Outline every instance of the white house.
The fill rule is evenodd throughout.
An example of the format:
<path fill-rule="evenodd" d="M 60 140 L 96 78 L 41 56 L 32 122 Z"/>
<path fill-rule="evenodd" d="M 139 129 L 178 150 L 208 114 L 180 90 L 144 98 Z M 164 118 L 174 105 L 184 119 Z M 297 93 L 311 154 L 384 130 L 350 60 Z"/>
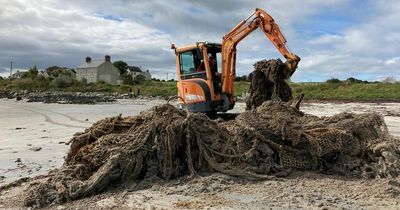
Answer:
<path fill-rule="evenodd" d="M 96 82 L 101 80 L 110 84 L 111 84 L 115 85 L 120 84 L 120 73 L 118 69 L 111 63 L 111 59 L 109 55 L 106 55 L 104 59 L 105 60 L 92 60 L 90 57 L 86 57 L 85 63 L 76 68 L 76 79 L 82 81 L 80 80 L 86 79 L 87 82 Z"/>
<path fill-rule="evenodd" d="M 13 79 L 17 79 L 21 78 L 27 74 L 27 72 L 25 71 L 20 72 L 20 71 L 15 72 L 17 73 L 12 74 L 11 78 Z"/>

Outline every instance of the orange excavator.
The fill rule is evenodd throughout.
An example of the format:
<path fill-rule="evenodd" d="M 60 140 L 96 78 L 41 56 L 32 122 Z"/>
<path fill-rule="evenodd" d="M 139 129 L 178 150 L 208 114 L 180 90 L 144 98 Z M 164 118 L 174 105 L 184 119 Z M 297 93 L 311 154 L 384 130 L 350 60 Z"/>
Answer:
<path fill-rule="evenodd" d="M 233 109 L 236 99 L 234 92 L 234 86 L 236 59 L 236 48 L 237 44 L 252 32 L 258 28 L 262 31 L 285 58 L 286 60 L 285 76 L 288 78 L 294 73 L 300 60 L 300 57 L 290 52 L 286 46 L 286 41 L 274 19 L 262 9 L 257 8 L 250 16 L 243 20 L 224 36 L 221 44 L 205 42 L 200 42 L 190 45 L 180 47 L 176 47 L 173 43 L 170 48 L 175 50 L 178 81 L 177 83 L 178 91 L 178 107 L 182 109 L 186 108 L 190 111 L 195 112 L 211 113 L 224 112 Z"/>

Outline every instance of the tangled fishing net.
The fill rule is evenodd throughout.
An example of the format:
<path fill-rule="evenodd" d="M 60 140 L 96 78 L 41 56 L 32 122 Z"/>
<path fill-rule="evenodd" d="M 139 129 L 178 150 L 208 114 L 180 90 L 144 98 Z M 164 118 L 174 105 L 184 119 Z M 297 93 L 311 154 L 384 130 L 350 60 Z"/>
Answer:
<path fill-rule="evenodd" d="M 70 149 L 64 165 L 59 169 L 52 171 L 46 181 L 32 182 L 25 193 L 24 201 L 26 206 L 40 207 L 55 203 L 61 203 L 96 194 L 105 190 L 109 187 L 121 184 L 125 182 L 145 179 L 154 176 L 169 179 L 185 176 L 195 177 L 205 172 L 218 172 L 247 179 L 268 179 L 289 174 L 290 170 L 310 170 L 346 176 L 371 178 L 380 177 L 397 177 L 400 173 L 400 153 L 398 147 L 390 137 L 382 116 L 375 114 L 361 114 L 343 113 L 328 117 L 321 118 L 303 113 L 290 102 L 267 101 L 256 107 L 237 116 L 234 120 L 226 121 L 211 120 L 206 115 L 199 113 L 188 113 L 168 104 L 156 106 L 136 116 L 106 118 L 97 122 L 83 132 L 75 134 L 70 143 Z"/>
<path fill-rule="evenodd" d="M 285 63 L 284 63 L 279 59 L 273 59 L 269 60 L 263 60 L 259 61 L 254 64 L 254 70 L 249 76 L 251 80 L 251 84 L 249 90 L 249 96 L 246 101 L 246 111 L 259 106 L 264 102 L 269 100 L 282 101 L 287 102 L 293 99 L 291 89 L 289 85 L 286 81 L 292 75 L 294 71 L 290 71 Z"/>

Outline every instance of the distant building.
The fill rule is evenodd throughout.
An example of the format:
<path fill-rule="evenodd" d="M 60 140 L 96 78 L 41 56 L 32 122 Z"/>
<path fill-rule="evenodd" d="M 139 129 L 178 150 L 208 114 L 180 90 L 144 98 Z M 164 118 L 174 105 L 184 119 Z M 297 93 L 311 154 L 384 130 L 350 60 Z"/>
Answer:
<path fill-rule="evenodd" d="M 151 75 L 149 71 L 150 70 L 142 71 L 140 67 L 134 66 L 128 66 L 129 72 L 127 73 L 133 76 L 131 77 L 135 80 L 151 80 Z"/>
<path fill-rule="evenodd" d="M 23 72 L 17 71 L 16 73 L 12 74 L 11 78 L 14 79 L 18 79 L 24 77 L 27 73 L 28 72 Z"/>
<path fill-rule="evenodd" d="M 86 57 L 85 63 L 76 68 L 76 79 L 82 81 L 80 80 L 86 79 L 87 82 L 92 82 L 103 81 L 107 83 L 115 85 L 120 83 L 120 73 L 118 69 L 111 63 L 111 59 L 109 55 L 106 55 L 104 59 L 105 60 L 93 60 L 89 57 Z"/>
<path fill-rule="evenodd" d="M 42 76 L 48 78 L 49 76 L 47 72 L 43 71 L 39 71 L 38 74 L 38 76 Z"/>

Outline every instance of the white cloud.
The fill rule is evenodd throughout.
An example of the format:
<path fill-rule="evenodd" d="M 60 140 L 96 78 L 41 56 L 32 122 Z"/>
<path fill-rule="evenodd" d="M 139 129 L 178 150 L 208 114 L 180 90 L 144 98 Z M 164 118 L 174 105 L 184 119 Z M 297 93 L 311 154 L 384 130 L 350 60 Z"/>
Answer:
<path fill-rule="evenodd" d="M 275 18 L 287 39 L 291 49 L 302 57 L 299 69 L 294 76 L 294 80 L 327 79 L 333 76 L 337 77 L 362 76 L 370 78 L 398 71 L 400 45 L 400 30 L 398 23 L 400 19 L 400 2 L 387 0 L 377 1 L 363 1 L 364 7 L 354 7 L 355 2 L 344 0 L 328 0 L 324 1 L 306 0 L 273 0 L 261 2 L 256 0 L 220 1 L 208 0 L 200 1 L 196 0 L 180 1 L 176 0 L 166 1 L 157 0 L 143 1 L 72 0 L 68 1 L 50 0 L 40 0 L 36 1 L 20 0 L 12 1 L 0 0 L 0 71 L 6 71 L 12 59 L 18 68 L 28 68 L 36 64 L 42 69 L 51 65 L 75 67 L 87 56 L 102 58 L 104 54 L 110 54 L 112 58 L 125 60 L 134 65 L 142 66 L 161 74 L 175 72 L 175 58 L 169 47 L 171 42 L 180 45 L 206 40 L 220 43 L 223 35 L 257 7 L 263 8 Z M 238 45 L 238 75 L 249 73 L 255 60 L 282 57 L 261 32 L 255 32 Z M 329 14 L 333 16 L 337 13 L 346 13 L 345 16 L 356 19 L 350 24 L 333 33 L 311 25 L 319 22 L 318 15 Z M 357 8 L 367 8 L 369 11 L 361 11 Z"/>
<path fill-rule="evenodd" d="M 304 80 L 309 77 L 312 71 L 315 71 L 324 78 L 328 76 L 346 78 L 351 76 L 355 76 L 373 80 L 379 77 L 395 76 L 399 80 L 400 74 L 394 72 L 400 72 L 399 58 L 400 46 L 400 30 L 398 23 L 400 16 L 398 12 L 400 8 L 400 2 L 387 1 L 365 1 L 364 4 L 367 4 L 369 10 L 359 16 L 359 20 L 349 26 L 343 30 L 330 34 L 326 34 L 310 37 L 305 48 L 299 70 L 295 76 L 297 79 Z M 356 10 L 354 16 L 356 16 Z M 313 76 L 318 77 L 318 75 Z"/>
<path fill-rule="evenodd" d="M 400 57 L 394 57 L 390 59 L 385 62 L 385 64 L 389 66 L 394 65 L 399 65 L 400 63 Z"/>
<path fill-rule="evenodd" d="M 1 21 L 0 26 L 2 30 L 0 33 L 0 47 L 9 49 L 0 51 L 0 56 L 3 58 L 7 56 L 15 60 L 16 64 L 24 63 L 23 58 L 39 64 L 45 62 L 46 66 L 53 62 L 55 63 L 67 60 L 63 65 L 71 65 L 73 67 L 79 64 L 85 56 L 90 55 L 101 57 L 105 54 L 109 54 L 119 56 L 129 60 L 131 55 L 138 54 L 137 59 L 146 58 L 150 63 L 158 57 L 166 52 L 158 50 L 163 46 L 168 45 L 170 41 L 169 35 L 159 30 L 145 26 L 131 20 L 127 20 L 120 22 L 90 15 L 74 9 L 68 10 L 52 8 L 48 6 L 47 1 L 15 1 L 14 4 L 7 3 L 8 7 L 2 7 L 0 14 Z M 32 63 L 25 66 L 33 65 L 36 63 Z M 49 58 L 56 59 L 54 62 Z M 5 6 L 5 2 L 0 2 Z"/>

